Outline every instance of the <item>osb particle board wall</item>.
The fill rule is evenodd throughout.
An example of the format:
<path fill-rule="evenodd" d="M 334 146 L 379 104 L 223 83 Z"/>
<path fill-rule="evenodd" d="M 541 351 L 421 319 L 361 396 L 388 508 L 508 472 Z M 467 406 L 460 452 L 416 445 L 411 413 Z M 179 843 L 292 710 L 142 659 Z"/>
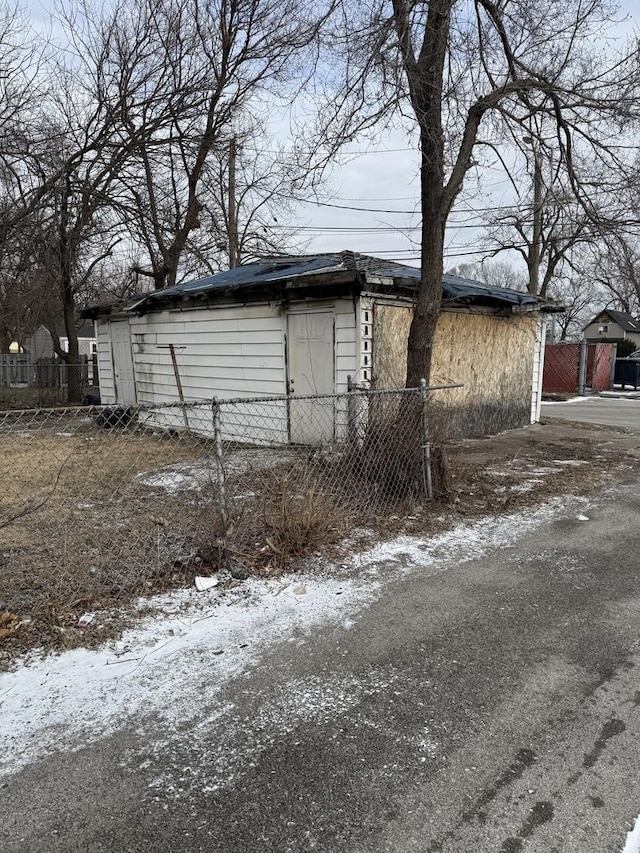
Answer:
<path fill-rule="evenodd" d="M 528 423 L 530 416 L 532 377 L 537 323 L 537 317 L 513 315 L 506 317 L 483 314 L 444 312 L 439 317 L 434 346 L 431 384 L 462 383 L 464 387 L 434 393 L 434 409 L 446 409 L 447 433 L 451 435 L 465 435 L 494 432 Z M 374 308 L 373 337 L 373 386 L 380 389 L 402 388 L 406 378 L 406 348 L 412 312 L 410 308 L 377 304 Z"/>

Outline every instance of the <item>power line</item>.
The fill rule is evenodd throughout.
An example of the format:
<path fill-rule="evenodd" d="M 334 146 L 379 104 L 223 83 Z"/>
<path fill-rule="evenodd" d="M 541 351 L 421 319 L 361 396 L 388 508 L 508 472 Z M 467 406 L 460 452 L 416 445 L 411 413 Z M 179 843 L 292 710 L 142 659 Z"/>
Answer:
<path fill-rule="evenodd" d="M 390 260 L 395 258 L 407 261 L 412 260 L 419 262 L 421 258 L 420 254 L 410 250 L 396 249 L 375 249 L 375 256 L 388 256 Z M 477 256 L 483 253 L 479 250 L 473 251 L 445 251 L 443 257 L 447 259 L 462 257 L 466 257 Z M 318 251 L 317 254 L 322 256 L 322 251 Z"/>
<path fill-rule="evenodd" d="M 400 233 L 420 230 L 421 224 L 402 226 L 302 226 L 288 224 L 275 223 L 264 226 L 270 229 L 279 229 L 287 231 L 301 231 L 315 233 L 389 233 Z M 487 227 L 482 223 L 450 223 L 447 227 L 453 229 L 477 229 Z"/>
<path fill-rule="evenodd" d="M 351 210 L 362 212 L 372 212 L 391 213 L 408 214 L 413 215 L 417 212 L 414 210 L 401 210 L 374 208 L 368 208 L 325 202 L 313 201 L 305 199 L 299 199 L 292 197 L 290 197 L 292 201 L 323 207 Z"/>
<path fill-rule="evenodd" d="M 386 197 L 376 198 L 366 197 L 368 198 L 360 197 L 341 197 L 341 201 L 371 202 L 380 202 L 403 201 L 414 201 L 417 205 L 420 199 L 413 196 L 409 197 Z"/>
<path fill-rule="evenodd" d="M 291 196 L 287 196 L 288 199 L 298 203 L 311 205 L 319 207 L 326 207 L 363 212 L 384 213 L 410 215 L 416 215 L 416 209 L 410 210 L 404 210 L 381 208 L 375 208 L 347 205 L 306 199 L 302 199 Z M 464 213 L 476 214 L 483 213 L 505 211 L 512 211 L 532 208 L 530 202 L 523 205 L 495 205 L 490 207 L 480 208 L 458 208 L 453 210 L 451 214 Z"/>
<path fill-rule="evenodd" d="M 359 150 L 353 151 L 343 150 L 339 152 L 337 156 L 361 156 L 395 153 L 403 153 L 410 152 L 418 154 L 420 153 L 419 149 L 415 147 L 400 147 L 402 148 L 366 150 Z M 284 150 L 270 149 L 259 148 L 261 149 L 252 149 L 252 153 L 256 154 L 272 154 L 277 155 L 294 153 L 301 155 L 313 153 L 309 151 Z M 246 145 L 245 150 L 249 147 Z"/>

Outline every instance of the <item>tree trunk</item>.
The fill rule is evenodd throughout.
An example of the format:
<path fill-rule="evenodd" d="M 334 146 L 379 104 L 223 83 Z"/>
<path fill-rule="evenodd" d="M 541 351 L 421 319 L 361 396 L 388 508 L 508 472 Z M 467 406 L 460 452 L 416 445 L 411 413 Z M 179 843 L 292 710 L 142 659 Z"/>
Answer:
<path fill-rule="evenodd" d="M 75 298 L 73 283 L 72 260 L 72 248 L 70 244 L 69 223 L 69 206 L 72 192 L 71 185 L 71 177 L 66 175 L 62 195 L 59 234 L 59 261 L 60 291 L 66 336 L 68 341 L 68 349 L 66 353 L 60 353 L 67 366 L 67 402 L 71 405 L 81 403 L 82 394 L 78 338 L 76 329 Z M 54 349 L 58 343 L 59 351 L 59 341 L 54 340 Z"/>
<path fill-rule="evenodd" d="M 82 399 L 82 381 L 78 339 L 75 324 L 75 318 L 72 312 L 70 325 L 67 318 L 67 314 L 65 311 L 65 326 L 69 345 L 66 362 L 67 366 L 67 400 L 70 405 L 76 404 L 80 404 Z"/>
<path fill-rule="evenodd" d="M 151 276 L 153 284 L 155 290 L 160 290 L 164 289 L 167 284 L 167 274 L 164 268 L 159 269 L 154 266 L 153 271 Z"/>
<path fill-rule="evenodd" d="M 430 378 L 434 337 L 441 305 L 442 289 L 444 236 L 445 230 L 445 214 L 443 210 L 442 172 L 437 159 L 430 157 L 428 141 L 423 139 L 421 170 L 421 209 L 422 213 L 421 236 L 421 278 L 408 340 L 407 365 L 407 387 L 418 387 L 423 377 L 429 385 Z"/>
<path fill-rule="evenodd" d="M 433 0 L 429 3 L 423 43 L 417 55 L 411 43 L 410 3 L 394 0 L 394 6 L 398 36 L 404 55 L 404 64 L 410 91 L 412 104 L 420 130 L 421 158 L 420 180 L 421 200 L 421 278 L 408 340 L 407 365 L 407 387 L 417 387 L 423 377 L 429 384 L 431 368 L 433 343 L 441 302 L 443 266 L 444 233 L 449 203 L 445 194 L 444 138 L 442 116 L 442 101 L 445 62 L 449 37 L 450 17 L 453 0 Z"/>

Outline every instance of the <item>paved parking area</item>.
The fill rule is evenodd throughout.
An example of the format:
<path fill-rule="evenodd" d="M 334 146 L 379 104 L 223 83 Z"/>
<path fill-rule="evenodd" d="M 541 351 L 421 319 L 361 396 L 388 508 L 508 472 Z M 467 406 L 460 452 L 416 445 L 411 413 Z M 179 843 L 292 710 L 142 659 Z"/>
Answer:
<path fill-rule="evenodd" d="M 606 425 L 625 428 L 640 432 L 640 400 L 625 398 L 586 397 L 578 401 L 559 403 L 542 403 L 542 417 L 549 417 L 586 423 Z"/>
<path fill-rule="evenodd" d="M 437 538 L 404 537 L 374 546 L 339 574 L 299 574 L 289 587 L 245 587 L 232 607 L 212 596 L 189 615 L 177 599 L 167 625 L 152 619 L 146 634 L 128 634 L 124 651 L 74 652 L 30 664 L 0 678 L 0 774 L 3 853 L 319 853 L 616 853 L 637 851 L 624 842 L 639 813 L 640 674 L 640 479 L 637 474 L 627 484 L 590 499 L 565 497 L 536 510 L 480 519 Z"/>

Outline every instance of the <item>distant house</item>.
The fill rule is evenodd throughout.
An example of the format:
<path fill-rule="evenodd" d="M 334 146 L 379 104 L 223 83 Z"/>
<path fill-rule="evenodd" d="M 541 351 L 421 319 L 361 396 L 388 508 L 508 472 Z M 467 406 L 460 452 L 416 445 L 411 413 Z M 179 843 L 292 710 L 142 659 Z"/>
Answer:
<path fill-rule="evenodd" d="M 583 334 L 585 339 L 590 342 L 602 342 L 629 338 L 636 346 L 640 347 L 640 321 L 634 318 L 631 314 L 611 309 L 605 309 L 598 314 L 584 327 Z"/>
<path fill-rule="evenodd" d="M 346 251 L 313 256 L 268 258 L 202 279 L 154 292 L 132 301 L 89 309 L 83 313 L 96 321 L 99 377 L 103 403 L 159 405 L 179 399 L 172 350 L 186 400 L 297 396 L 347 392 L 348 378 L 362 386 L 383 389 L 403 388 L 406 376 L 407 341 L 420 274 L 416 268 Z M 464 387 L 438 393 L 437 401 L 446 407 L 448 435 L 491 433 L 536 421 L 539 417 L 544 346 L 545 305 L 538 297 L 446 274 L 443 279 L 443 310 L 438 322 L 431 375 L 432 383 L 462 383 Z M 310 418 L 296 425 L 286 404 L 275 402 L 268 418 L 278 437 L 310 444 L 331 441 L 338 433 L 336 423 Z"/>
<path fill-rule="evenodd" d="M 52 338 L 46 326 L 42 325 L 24 342 L 23 350 L 30 355 L 33 362 L 43 358 L 52 358 L 55 354 Z M 85 320 L 77 330 L 80 355 L 91 357 L 96 351 L 96 343 L 95 330 L 93 322 Z M 64 324 L 56 324 L 54 331 L 58 336 L 62 350 L 68 352 L 69 342 Z"/>

